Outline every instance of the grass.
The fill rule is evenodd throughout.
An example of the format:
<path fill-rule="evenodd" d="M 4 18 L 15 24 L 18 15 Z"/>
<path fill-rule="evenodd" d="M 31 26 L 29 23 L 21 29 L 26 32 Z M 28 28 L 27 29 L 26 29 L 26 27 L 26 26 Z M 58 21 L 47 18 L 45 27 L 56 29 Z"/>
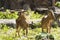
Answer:
<path fill-rule="evenodd" d="M 23 35 L 23 31 L 21 30 L 21 32 L 20 32 L 20 37 L 15 37 L 15 31 L 16 31 L 15 29 L 12 28 L 9 28 L 8 27 L 6 28 L 4 27 L 3 29 L 0 29 L 0 40 L 35 40 L 36 35 L 41 34 L 41 28 L 36 28 L 32 30 L 31 29 L 29 29 L 29 32 L 27 36 L 25 36 Z M 53 28 L 51 29 L 52 32 L 51 33 L 54 36 L 55 40 L 60 40 L 60 28 L 58 27 L 57 28 Z M 4 28 L 5 28 L 5 29 Z"/>

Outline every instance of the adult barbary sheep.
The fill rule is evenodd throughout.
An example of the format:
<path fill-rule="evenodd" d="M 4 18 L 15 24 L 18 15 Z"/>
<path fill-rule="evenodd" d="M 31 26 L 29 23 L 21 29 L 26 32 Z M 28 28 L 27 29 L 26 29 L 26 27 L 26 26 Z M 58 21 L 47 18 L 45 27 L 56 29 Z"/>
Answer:
<path fill-rule="evenodd" d="M 45 30 L 46 28 L 47 33 L 50 33 L 51 25 L 51 24 L 54 20 L 55 18 L 53 10 L 50 10 L 46 13 L 48 13 L 48 15 L 43 17 L 41 23 L 42 28 L 42 32 L 45 32 L 44 28 Z"/>
<path fill-rule="evenodd" d="M 26 34 L 24 35 L 27 35 L 28 31 L 29 24 L 26 22 L 26 18 L 24 12 L 24 11 L 20 12 L 18 14 L 19 17 L 16 19 L 16 32 L 17 34 L 15 35 L 19 36 L 20 34 L 19 33 L 22 27 L 23 30 L 26 30 Z"/>

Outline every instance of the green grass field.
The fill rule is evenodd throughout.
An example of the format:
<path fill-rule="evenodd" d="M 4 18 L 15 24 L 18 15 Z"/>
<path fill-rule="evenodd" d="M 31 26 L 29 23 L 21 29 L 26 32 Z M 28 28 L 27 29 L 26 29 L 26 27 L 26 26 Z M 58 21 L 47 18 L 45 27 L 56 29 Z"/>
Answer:
<path fill-rule="evenodd" d="M 27 36 L 25 36 L 23 34 L 23 32 L 21 28 L 20 37 L 15 37 L 15 33 L 16 29 L 5 27 L 2 29 L 0 29 L 0 40 L 35 40 L 36 35 L 42 34 L 41 33 L 41 28 L 36 28 L 32 30 L 30 28 Z M 51 28 L 51 34 L 54 36 L 55 40 L 60 40 L 60 28 L 58 27 L 56 28 Z"/>

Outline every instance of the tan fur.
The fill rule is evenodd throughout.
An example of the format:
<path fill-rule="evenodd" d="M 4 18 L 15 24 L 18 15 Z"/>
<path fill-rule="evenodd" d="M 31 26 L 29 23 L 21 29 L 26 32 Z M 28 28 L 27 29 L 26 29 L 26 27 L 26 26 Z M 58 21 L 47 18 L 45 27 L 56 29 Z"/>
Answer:
<path fill-rule="evenodd" d="M 19 16 L 16 20 L 16 32 L 19 37 L 19 32 L 21 27 L 23 30 L 26 30 L 26 36 L 28 32 L 28 26 L 29 26 L 27 22 L 26 23 L 26 19 L 24 13 L 25 12 L 21 12 L 20 11 Z"/>
<path fill-rule="evenodd" d="M 42 29 L 42 31 L 43 33 L 45 28 L 48 34 L 49 33 L 50 33 L 51 26 L 50 26 L 54 19 L 53 11 L 48 11 L 48 13 L 47 17 L 43 17 L 41 23 Z"/>

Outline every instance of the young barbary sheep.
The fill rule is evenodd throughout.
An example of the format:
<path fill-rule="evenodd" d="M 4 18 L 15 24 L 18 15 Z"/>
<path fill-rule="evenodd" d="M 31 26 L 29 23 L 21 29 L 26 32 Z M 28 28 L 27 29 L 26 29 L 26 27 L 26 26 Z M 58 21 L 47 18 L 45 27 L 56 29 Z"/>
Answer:
<path fill-rule="evenodd" d="M 20 36 L 19 31 L 20 33 L 21 28 L 24 30 L 26 30 L 26 34 L 24 35 L 27 35 L 28 31 L 29 24 L 26 22 L 26 18 L 24 12 L 24 11 L 20 12 L 18 14 L 19 17 L 16 19 L 16 34 L 17 32 L 16 36 Z"/>
<path fill-rule="evenodd" d="M 41 23 L 42 28 L 42 32 L 48 31 L 46 32 L 49 33 L 50 33 L 51 25 L 52 21 L 53 22 L 55 18 L 53 11 L 54 10 L 50 10 L 46 12 L 48 13 L 48 15 L 43 17 Z M 45 29 L 47 30 L 44 30 Z"/>

